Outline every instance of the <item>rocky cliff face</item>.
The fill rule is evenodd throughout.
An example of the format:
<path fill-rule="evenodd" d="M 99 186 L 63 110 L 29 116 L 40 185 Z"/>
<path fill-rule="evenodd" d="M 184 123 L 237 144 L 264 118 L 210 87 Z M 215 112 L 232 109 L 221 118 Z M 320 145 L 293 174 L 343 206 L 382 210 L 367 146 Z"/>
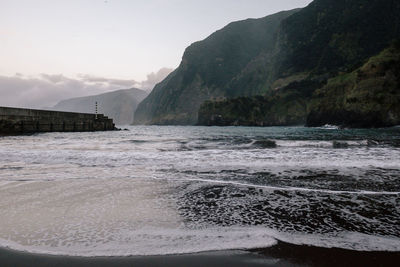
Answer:
<path fill-rule="evenodd" d="M 332 84 L 350 74 L 372 56 L 377 54 L 390 44 L 393 40 L 400 37 L 400 25 L 399 21 L 400 3 L 393 1 L 339 1 L 321 0 L 314 2 L 307 7 L 282 21 L 277 40 L 277 49 L 267 62 L 260 60 L 260 64 L 251 71 L 241 74 L 256 84 L 269 84 L 270 90 L 260 98 L 238 99 L 229 99 L 217 102 L 206 102 L 200 107 L 198 124 L 205 125 L 221 124 L 226 125 L 287 125 L 306 124 L 310 125 L 336 124 L 369 127 L 395 124 L 395 112 L 386 110 L 386 104 L 378 106 L 373 104 L 375 98 L 382 98 L 382 94 L 387 94 L 387 100 L 396 97 L 388 91 L 388 86 L 378 85 L 379 76 L 369 75 L 369 85 L 375 84 L 376 88 L 370 91 L 368 99 L 364 98 L 361 105 L 346 106 L 345 110 L 339 105 L 332 114 L 335 98 L 342 94 L 339 89 L 345 84 L 337 84 L 336 88 Z M 313 95 L 314 91 L 323 87 L 324 97 Z M 323 112 L 323 106 L 329 102 L 332 108 L 327 112 Z M 240 103 L 247 103 L 248 107 L 244 109 Z M 363 106 L 372 108 L 367 112 Z M 388 72 L 392 73 L 395 67 L 387 67 L 392 70 Z M 343 118 L 352 118 L 345 122 Z M 325 103 L 319 105 L 321 100 Z M 261 71 L 262 75 L 256 73 Z"/>
<path fill-rule="evenodd" d="M 335 77 L 331 78 L 326 82 L 319 83 L 308 81 L 297 82 L 271 93 L 267 96 L 243 97 L 217 102 L 207 101 L 200 107 L 198 124 L 203 125 L 218 125 L 222 126 L 233 125 L 259 126 L 290 125 L 322 126 L 326 124 L 331 124 L 346 127 L 380 127 L 400 125 L 400 44 L 396 43 L 375 56 L 370 58 L 364 65 L 351 72 L 342 73 Z"/>
<path fill-rule="evenodd" d="M 400 38 L 400 2 L 391 0 L 316 0 L 303 9 L 280 13 L 261 19 L 244 21 L 231 24 L 202 41 L 194 44 L 186 50 L 180 67 L 165 80 L 145 99 L 136 112 L 136 123 L 155 124 L 194 124 L 198 115 L 198 124 L 212 124 L 213 118 L 223 118 L 220 124 L 273 125 L 304 124 L 311 108 L 311 96 L 315 90 L 322 87 L 332 78 L 342 73 L 350 72 L 364 64 L 367 59 L 385 49 L 395 39 Z"/>
<path fill-rule="evenodd" d="M 264 86 L 236 88 L 231 86 L 231 82 L 257 57 L 267 51 L 272 51 L 276 40 L 278 28 L 282 20 L 298 11 L 294 10 L 280 13 L 260 19 L 251 19 L 232 23 L 200 42 L 195 43 L 186 49 L 179 67 L 162 82 L 155 87 L 152 92 L 139 106 L 135 115 L 135 123 L 140 124 L 196 124 L 199 106 L 205 101 L 212 99 L 222 99 L 233 96 L 261 94 L 265 90 Z"/>
<path fill-rule="evenodd" d="M 198 125 L 205 125 L 209 126 L 213 125 L 224 126 L 240 125 L 247 126 L 277 126 L 300 125 L 304 125 L 309 111 L 309 105 L 312 94 L 314 90 L 322 86 L 323 82 L 306 80 L 298 82 L 294 82 L 284 88 L 272 92 L 267 95 L 262 96 L 244 97 L 234 98 L 222 101 L 207 101 L 200 107 L 198 119 Z"/>
<path fill-rule="evenodd" d="M 108 93 L 92 96 L 83 97 L 70 99 L 61 101 L 53 108 L 54 110 L 87 113 L 95 113 L 95 102 L 98 102 L 98 112 L 102 113 L 111 118 L 112 118 L 117 125 L 124 125 L 131 124 L 133 121 L 135 111 L 139 103 L 147 96 L 147 92 L 142 90 L 133 88 L 134 89 L 119 90 Z"/>
<path fill-rule="evenodd" d="M 386 49 L 378 55 L 371 58 L 361 67 L 351 72 L 342 74 L 329 80 L 326 86 L 316 91 L 313 97 L 311 104 L 310 112 L 307 119 L 307 126 L 320 126 L 326 124 L 333 124 L 348 127 L 383 127 L 387 126 L 400 125 L 400 42 Z"/>

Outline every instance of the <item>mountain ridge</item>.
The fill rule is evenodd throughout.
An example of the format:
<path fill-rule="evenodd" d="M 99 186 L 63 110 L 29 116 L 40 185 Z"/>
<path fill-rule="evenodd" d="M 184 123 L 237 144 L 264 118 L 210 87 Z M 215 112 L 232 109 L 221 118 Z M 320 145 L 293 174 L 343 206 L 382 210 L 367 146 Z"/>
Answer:
<path fill-rule="evenodd" d="M 232 23 L 202 41 L 194 43 L 186 49 L 180 66 L 149 95 L 139 106 L 136 112 L 135 124 L 194 124 L 209 120 L 203 116 L 206 107 L 211 107 L 209 101 L 217 103 L 221 108 L 224 102 L 230 106 L 234 98 L 261 96 L 267 102 L 263 104 L 268 110 L 276 111 L 275 115 L 271 114 L 271 121 L 263 121 L 265 125 L 295 123 L 305 123 L 310 106 L 308 102 L 313 92 L 322 87 L 332 78 L 342 73 L 350 72 L 364 64 L 366 60 L 382 51 L 395 39 L 400 38 L 400 3 L 392 0 L 315 0 L 305 8 L 274 14 L 261 19 L 249 20 Z M 236 104 L 239 109 L 248 110 L 240 105 L 238 100 Z M 241 99 L 250 105 L 253 101 Z M 285 119 L 294 115 L 297 119 Z M 234 112 L 239 117 L 244 114 Z M 251 39 L 252 34 L 258 36 Z"/>
<path fill-rule="evenodd" d="M 225 98 L 231 90 L 227 87 L 234 76 L 239 74 L 246 65 L 265 48 L 265 39 L 272 49 L 273 43 L 269 42 L 276 37 L 275 33 L 280 21 L 300 9 L 285 11 L 259 19 L 249 19 L 231 23 L 222 29 L 217 31 L 202 41 L 196 42 L 191 45 L 185 50 L 180 66 L 153 89 L 152 93 L 139 105 L 135 115 L 135 124 L 194 124 L 197 120 L 197 111 L 203 101 L 215 98 Z M 242 92 L 246 95 L 251 95 L 256 92 Z M 197 96 L 192 97 L 193 93 Z"/>
<path fill-rule="evenodd" d="M 53 109 L 61 111 L 81 112 L 88 113 L 95 113 L 95 103 L 98 102 L 98 112 L 102 113 L 111 118 L 113 118 L 114 122 L 119 125 L 132 124 L 134 117 L 134 113 L 138 105 L 148 94 L 146 91 L 135 88 L 129 89 L 122 89 L 96 95 L 80 97 L 63 100 L 56 104 Z"/>

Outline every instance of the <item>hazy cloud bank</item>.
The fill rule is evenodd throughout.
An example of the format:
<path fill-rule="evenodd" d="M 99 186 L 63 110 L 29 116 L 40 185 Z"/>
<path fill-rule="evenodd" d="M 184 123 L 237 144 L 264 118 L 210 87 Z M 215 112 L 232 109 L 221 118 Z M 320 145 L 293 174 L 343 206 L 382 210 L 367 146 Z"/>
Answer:
<path fill-rule="evenodd" d="M 166 78 L 173 70 L 174 69 L 166 68 L 162 68 L 156 73 L 153 72 L 147 75 L 147 80 L 144 81 L 140 83 L 140 85 L 138 88 L 146 90 L 152 90 L 156 84 L 160 82 Z"/>
<path fill-rule="evenodd" d="M 133 80 L 111 79 L 83 74 L 78 75 L 76 79 L 67 77 L 61 74 L 54 75 L 46 74 L 42 74 L 37 77 L 33 77 L 25 76 L 21 74 L 17 74 L 13 76 L 0 76 L 0 106 L 24 107 L 35 108 L 51 107 L 60 101 L 71 98 L 99 94 L 120 89 L 137 88 L 145 90 L 151 90 L 155 84 L 159 82 L 167 76 L 173 70 L 164 68 L 156 73 L 152 73 L 147 76 L 147 80 L 140 82 Z"/>

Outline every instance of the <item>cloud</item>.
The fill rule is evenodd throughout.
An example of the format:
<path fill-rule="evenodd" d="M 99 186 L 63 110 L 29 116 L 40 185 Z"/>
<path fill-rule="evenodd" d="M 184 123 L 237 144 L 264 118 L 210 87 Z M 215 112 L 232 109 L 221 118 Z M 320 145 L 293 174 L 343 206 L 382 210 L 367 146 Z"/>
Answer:
<path fill-rule="evenodd" d="M 64 77 L 62 74 L 54 75 L 45 74 L 41 74 L 40 77 L 45 80 L 52 83 L 59 83 L 63 82 L 68 81 L 68 78 Z M 17 73 L 16 76 L 23 78 L 23 75 Z"/>
<path fill-rule="evenodd" d="M 76 79 L 67 77 L 61 74 L 41 74 L 37 77 L 25 76 L 19 72 L 13 76 L 0 76 L 0 106 L 36 108 L 52 107 L 60 101 L 71 98 L 99 94 L 116 90 L 123 89 L 133 88 L 133 87 L 145 90 L 152 90 L 156 84 L 163 80 L 173 69 L 163 68 L 156 73 L 151 73 L 147 75 L 147 80 L 140 82 L 134 80 L 112 79 L 85 74 L 79 74 Z"/>
<path fill-rule="evenodd" d="M 157 84 L 166 78 L 173 70 L 174 69 L 166 68 L 162 68 L 157 72 L 155 73 L 153 72 L 147 75 L 147 80 L 144 81 L 140 83 L 139 88 L 143 89 L 144 90 L 152 90 L 156 84 Z"/>
<path fill-rule="evenodd" d="M 16 74 L 15 76 L 0 76 L 0 106 L 7 106 L 37 108 L 49 107 L 53 106 L 60 101 L 65 99 L 90 95 L 94 95 L 120 89 L 124 89 L 133 87 L 132 81 L 117 80 L 109 79 L 94 79 L 90 80 L 88 77 L 75 79 L 67 77 L 61 74 L 56 75 L 42 74 L 38 77 L 32 77 L 24 76 L 20 74 Z"/>
<path fill-rule="evenodd" d="M 125 88 L 131 88 L 136 86 L 141 83 L 134 80 L 113 79 L 109 79 L 107 78 L 101 77 L 85 74 L 79 74 L 78 77 L 83 81 L 89 83 L 102 83 L 111 86 L 117 86 Z"/>

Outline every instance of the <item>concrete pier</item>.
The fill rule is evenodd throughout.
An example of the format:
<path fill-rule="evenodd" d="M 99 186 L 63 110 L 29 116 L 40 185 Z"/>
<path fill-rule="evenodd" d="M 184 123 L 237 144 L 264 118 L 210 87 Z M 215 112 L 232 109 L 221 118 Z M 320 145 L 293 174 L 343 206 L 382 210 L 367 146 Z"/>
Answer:
<path fill-rule="evenodd" d="M 105 131 L 116 130 L 113 120 L 102 114 L 97 114 L 82 113 L 64 112 L 44 110 L 27 109 L 6 107 L 0 107 L 0 135 L 11 135 L 32 133 L 45 132 L 73 132 L 96 131 Z"/>

